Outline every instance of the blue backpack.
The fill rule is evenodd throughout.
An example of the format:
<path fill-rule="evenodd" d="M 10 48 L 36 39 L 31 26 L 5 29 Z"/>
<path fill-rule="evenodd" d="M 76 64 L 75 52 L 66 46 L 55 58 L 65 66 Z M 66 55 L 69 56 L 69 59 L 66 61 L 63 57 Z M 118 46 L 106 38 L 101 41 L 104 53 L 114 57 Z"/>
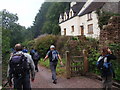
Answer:
<path fill-rule="evenodd" d="M 103 66 L 104 62 L 104 58 L 105 58 L 104 56 L 101 60 L 97 61 L 97 63 L 96 64 L 98 69 L 101 70 L 105 67 Z"/>
<path fill-rule="evenodd" d="M 113 71 L 112 70 L 112 64 L 109 62 L 104 62 L 104 60 L 106 56 L 104 56 L 101 60 L 97 61 L 97 65 L 96 63 L 98 69 L 99 69 L 102 75 L 102 76 L 106 76 L 111 75 Z"/>
<path fill-rule="evenodd" d="M 53 61 L 51 62 L 58 61 L 58 52 L 55 50 L 52 51 L 51 49 L 50 54 L 50 60 Z"/>

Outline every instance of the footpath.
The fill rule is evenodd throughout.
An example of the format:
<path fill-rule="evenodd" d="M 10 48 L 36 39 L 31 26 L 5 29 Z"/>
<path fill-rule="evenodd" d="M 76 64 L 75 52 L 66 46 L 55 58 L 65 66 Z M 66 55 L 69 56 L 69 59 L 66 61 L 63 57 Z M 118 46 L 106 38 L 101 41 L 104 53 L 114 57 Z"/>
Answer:
<path fill-rule="evenodd" d="M 36 76 L 35 81 L 30 84 L 32 84 L 32 88 L 90 88 L 88 89 L 92 88 L 90 89 L 95 88 L 101 88 L 101 81 L 95 79 L 91 79 L 83 76 L 77 77 L 72 77 L 71 79 L 67 79 L 63 77 L 59 76 L 57 76 L 57 80 L 58 78 L 57 82 L 59 83 L 55 84 L 52 83 L 51 74 L 50 70 L 45 68 L 46 67 L 40 66 L 39 67 L 39 72 L 36 72 Z"/>

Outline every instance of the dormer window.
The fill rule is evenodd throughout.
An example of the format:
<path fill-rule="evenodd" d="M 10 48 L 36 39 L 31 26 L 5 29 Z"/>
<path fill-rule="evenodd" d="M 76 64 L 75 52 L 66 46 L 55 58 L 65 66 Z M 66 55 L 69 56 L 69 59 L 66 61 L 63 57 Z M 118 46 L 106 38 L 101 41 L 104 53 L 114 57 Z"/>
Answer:
<path fill-rule="evenodd" d="M 64 15 L 64 19 L 66 20 L 66 15 Z"/>
<path fill-rule="evenodd" d="M 64 20 L 68 20 L 66 19 L 68 18 L 66 12 L 64 15 Z"/>
<path fill-rule="evenodd" d="M 71 9 L 69 13 L 69 18 L 73 17 L 73 10 Z"/>
<path fill-rule="evenodd" d="M 63 20 L 62 15 L 60 15 L 59 22 L 60 24 Z"/>
<path fill-rule="evenodd" d="M 70 15 L 72 18 L 72 12 L 71 10 Z"/>

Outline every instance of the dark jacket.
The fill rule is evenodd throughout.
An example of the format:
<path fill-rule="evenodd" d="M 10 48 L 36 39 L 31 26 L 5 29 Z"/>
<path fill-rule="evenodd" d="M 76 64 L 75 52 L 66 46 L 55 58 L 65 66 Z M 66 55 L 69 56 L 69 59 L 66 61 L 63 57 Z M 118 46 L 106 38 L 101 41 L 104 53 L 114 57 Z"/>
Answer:
<path fill-rule="evenodd" d="M 111 60 L 115 60 L 116 58 L 116 56 L 112 54 L 110 54 L 103 56 L 101 55 L 98 59 L 99 62 L 102 58 L 104 58 L 103 61 L 104 59 L 103 66 L 104 68 L 100 70 L 101 72 L 101 76 L 103 77 L 113 75 L 114 78 L 115 76 L 115 75 L 112 65 Z"/>

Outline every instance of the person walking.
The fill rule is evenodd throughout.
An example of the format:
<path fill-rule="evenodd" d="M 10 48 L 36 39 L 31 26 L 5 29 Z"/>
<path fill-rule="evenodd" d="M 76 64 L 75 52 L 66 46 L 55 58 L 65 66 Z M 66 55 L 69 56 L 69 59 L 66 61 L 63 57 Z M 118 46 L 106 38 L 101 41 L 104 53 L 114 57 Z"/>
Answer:
<path fill-rule="evenodd" d="M 52 74 L 52 79 L 54 84 L 57 84 L 56 71 L 57 64 L 59 59 L 60 61 L 60 63 L 63 67 L 63 63 L 58 51 L 54 49 L 56 48 L 54 47 L 56 46 L 52 45 L 51 44 L 50 49 L 47 53 L 44 59 L 45 62 L 48 57 L 50 62 L 50 67 Z"/>
<path fill-rule="evenodd" d="M 30 55 L 32 56 L 32 59 L 35 52 L 35 49 L 33 47 L 30 51 Z"/>
<path fill-rule="evenodd" d="M 33 60 L 35 65 L 35 69 L 38 73 L 39 70 L 38 69 L 38 63 L 40 59 L 40 53 L 36 50 L 35 50 L 32 57 Z"/>
<path fill-rule="evenodd" d="M 114 56 L 111 50 L 107 47 L 103 47 L 102 50 L 102 52 L 99 58 L 98 57 L 97 66 L 98 67 L 101 73 L 102 80 L 103 86 L 103 90 L 111 90 L 112 86 L 112 78 L 116 77 L 115 76 L 114 69 L 113 71 L 112 63 L 109 61 L 113 60 L 117 59 L 116 58 L 115 54 Z"/>
<path fill-rule="evenodd" d="M 32 56 L 27 53 L 23 53 L 22 50 L 22 45 L 20 44 L 16 44 L 15 47 L 15 51 L 16 51 L 10 58 L 8 66 L 8 71 L 7 75 L 9 83 L 9 84 L 11 87 L 13 82 L 14 84 L 14 89 L 19 90 L 31 90 L 30 79 L 31 77 L 31 81 L 34 81 L 35 75 L 35 68 L 34 63 L 31 57 Z"/>
<path fill-rule="evenodd" d="M 24 47 L 22 51 L 25 53 L 28 53 L 28 51 L 26 47 Z"/>

